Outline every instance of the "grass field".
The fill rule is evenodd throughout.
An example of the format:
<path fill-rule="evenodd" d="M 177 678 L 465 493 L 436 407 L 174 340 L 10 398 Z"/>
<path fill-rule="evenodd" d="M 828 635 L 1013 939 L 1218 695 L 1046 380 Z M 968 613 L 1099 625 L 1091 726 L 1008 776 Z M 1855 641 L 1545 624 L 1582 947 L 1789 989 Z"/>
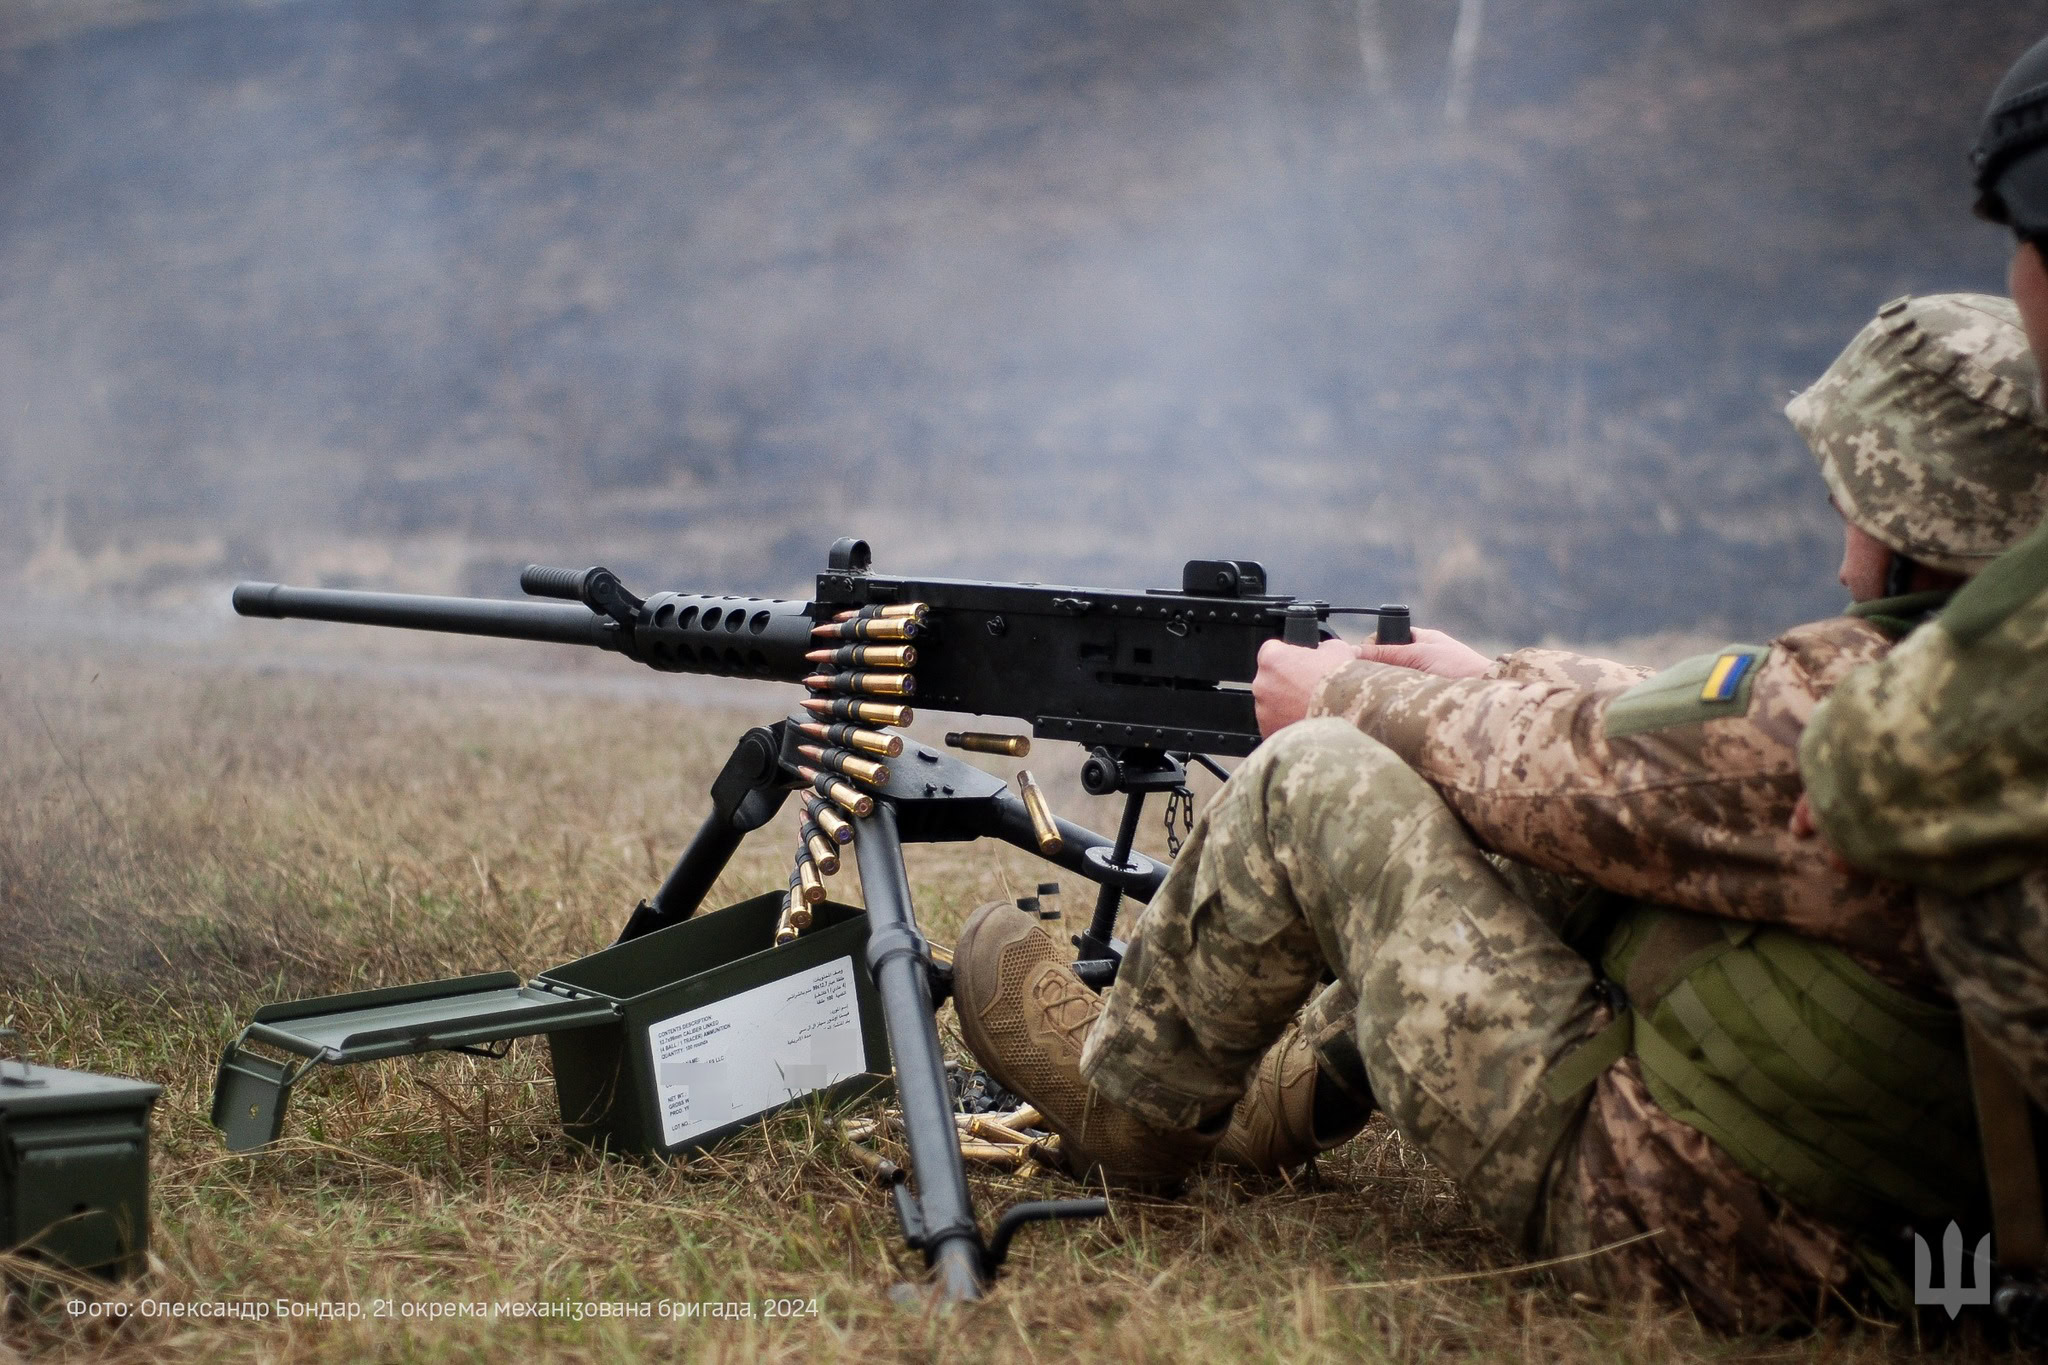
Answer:
<path fill-rule="evenodd" d="M 1872 1361 L 1923 1351 L 1910 1331 L 1853 1324 L 1805 1341 L 1717 1340 L 1669 1310 L 1577 1302 L 1479 1228 L 1450 1185 L 1379 1124 L 1298 1182 L 1263 1187 L 1209 1174 L 1177 1201 L 1117 1197 L 1110 1221 L 1027 1231 L 991 1299 L 950 1313 L 896 1305 L 888 1290 L 918 1274 L 885 1203 L 818 1114 L 795 1113 L 690 1163 L 652 1166 L 590 1154 L 560 1135 L 543 1044 L 523 1042 L 499 1063 L 445 1054 L 322 1072 L 300 1089 L 281 1145 L 249 1156 L 228 1155 L 206 1117 L 218 1052 L 258 1005 L 278 999 L 507 967 L 529 973 L 599 948 L 659 878 L 701 814 L 708 782 L 738 731 L 788 700 L 766 690 L 755 716 L 610 694 L 549 674 L 502 681 L 392 669 L 263 670 L 198 654 L 75 644 L 34 654 L 0 643 L 0 1011 L 31 1059 L 159 1082 L 153 1159 L 154 1266 L 141 1283 L 90 1294 L 130 1308 L 127 1320 L 72 1315 L 51 1291 L 64 1287 L 18 1260 L 0 1331 L 0 1354 L 160 1361 L 541 1358 L 1136 1360 L 1729 1359 Z M 1029 890 L 1042 873 L 1025 855 L 983 844 L 911 850 L 911 870 L 925 929 L 944 941 L 977 903 Z M 145 1301 L 358 1305 L 361 1319 L 215 1322 L 139 1316 Z M 508 1301 L 644 1306 L 649 1316 L 528 1319 L 425 1315 Z M 784 838 L 743 850 L 717 893 L 721 903 L 782 884 Z M 984 1221 L 1013 1199 L 1079 1193 L 1060 1177 L 976 1179 Z M 1070 753 L 1033 758 L 1063 815 L 1108 825 L 1073 786 Z M 747 1304 L 750 1319 L 661 1317 L 671 1304 Z M 1934 1353 L 1967 1358 L 1983 1346 L 1968 1334 Z M 762 1318 L 776 1299 L 803 1301 L 801 1317 Z"/>

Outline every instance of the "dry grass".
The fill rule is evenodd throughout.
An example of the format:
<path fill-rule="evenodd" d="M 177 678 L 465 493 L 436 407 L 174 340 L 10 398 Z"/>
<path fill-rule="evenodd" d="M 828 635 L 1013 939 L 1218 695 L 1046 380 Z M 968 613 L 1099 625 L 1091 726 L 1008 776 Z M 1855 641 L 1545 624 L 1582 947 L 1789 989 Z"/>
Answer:
<path fill-rule="evenodd" d="M 88 1291 L 113 1301 L 288 1300 L 418 1308 L 510 1300 L 614 1303 L 816 1301 L 818 1313 L 791 1321 L 423 1319 L 209 1323 L 72 1319 L 43 1283 L 16 1281 L 0 1331 L 0 1355 L 152 1360 L 501 1358 L 900 1359 L 1109 1357 L 1159 1361 L 1454 1358 L 1878 1360 L 1913 1349 L 1900 1333 L 1854 1326 L 1801 1342 L 1715 1340 L 1675 1313 L 1578 1305 L 1477 1227 L 1453 1189 L 1381 1126 L 1297 1183 L 1262 1189 L 1210 1175 L 1177 1202 L 1117 1198 L 1112 1221 L 1027 1232 L 992 1300 L 945 1314 L 892 1305 L 887 1289 L 916 1274 L 886 1207 L 815 1113 L 795 1113 L 689 1164 L 651 1165 L 594 1156 L 560 1136 L 542 1046 L 523 1042 L 501 1063 L 444 1055 L 319 1073 L 295 1099 L 284 1143 L 252 1156 L 227 1155 L 206 1118 L 217 1053 L 256 1006 L 275 999 L 508 966 L 528 973 L 601 947 L 687 837 L 714 769 L 747 717 L 515 686 L 255 671 L 203 658 L 77 646 L 41 657 L 0 648 L 0 1010 L 34 1059 L 160 1082 L 153 1161 L 156 1265 L 139 1285 Z M 1038 864 L 980 844 L 912 850 L 912 871 L 926 928 L 947 939 L 967 907 L 1035 884 Z M 732 900 L 782 881 L 782 838 L 744 850 L 718 894 Z M 978 1179 L 984 1217 L 1013 1199 L 1073 1192 L 1062 1180 Z M 1371 1284 L 1477 1272 L 1483 1277 L 1393 1289 Z M 1064 813 L 1108 823 L 1057 782 Z M 1034 760 L 1048 777 L 1071 762 Z"/>

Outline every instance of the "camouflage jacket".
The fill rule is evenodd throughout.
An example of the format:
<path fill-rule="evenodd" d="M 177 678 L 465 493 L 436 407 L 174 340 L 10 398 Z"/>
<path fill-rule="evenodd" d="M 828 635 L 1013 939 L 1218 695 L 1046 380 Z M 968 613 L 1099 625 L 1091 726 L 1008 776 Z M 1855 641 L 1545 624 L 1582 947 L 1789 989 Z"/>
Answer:
<path fill-rule="evenodd" d="M 2048 1105 L 2048 1031 L 2041 1022 L 2048 995 L 2048 526 L 1978 574 L 1934 624 L 1916 632 L 1886 659 L 1851 675 L 1816 713 L 1800 752 L 1814 814 L 1824 837 L 1854 863 L 1920 886 L 1921 931 L 1938 973 L 1966 1012 L 2014 1066 L 2035 1102 Z"/>
<path fill-rule="evenodd" d="M 1789 818 L 1801 792 L 1798 741 L 1817 704 L 1850 672 L 1885 655 L 1894 638 L 1866 612 L 1795 627 L 1763 649 L 1735 646 L 1644 679 L 1642 670 L 1542 649 L 1511 653 L 1483 678 L 1450 680 L 1363 661 L 1335 670 L 1316 692 L 1311 713 L 1344 717 L 1387 745 L 1426 778 L 1490 851 L 1634 898 L 1731 918 L 1775 923 L 1841 947 L 1882 980 L 1919 992 L 1933 987 L 1909 892 L 1886 881 L 1834 871 L 1824 846 L 1791 836 Z M 1722 700 L 1704 700 L 1710 684 L 1728 691 Z"/>
<path fill-rule="evenodd" d="M 1555 651 L 1526 650 L 1504 657 L 1484 678 L 1452 681 L 1364 662 L 1340 668 L 1318 690 L 1312 712 L 1345 717 L 1396 751 L 1432 784 L 1486 846 L 1498 853 L 1634 897 L 1740 919 L 1776 922 L 1840 946 L 1882 979 L 1918 992 L 1934 989 L 1910 892 L 1891 883 L 1837 873 L 1815 841 L 1792 838 L 1788 819 L 1801 791 L 1796 745 L 1816 705 L 1845 675 L 1889 651 L 1894 633 L 1864 618 L 1845 616 L 1789 630 L 1765 650 L 1725 650 L 1659 674 Z M 1552 1245 L 1560 1253 L 1594 1252 L 1648 1232 L 1656 1236 L 1588 1259 L 1574 1279 L 1623 1304 L 1647 1295 L 1689 1303 L 1708 1322 L 1736 1330 L 1766 1330 L 1810 1318 L 1832 1294 L 1853 1292 L 1865 1269 L 1844 1233 L 1776 1196 L 1700 1132 L 1665 1112 L 1651 1099 L 1636 1057 L 1608 1067 L 1593 1087 L 1588 1115 L 1553 1178 L 1546 1216 Z M 1731 687 L 1731 654 L 1749 659 Z"/>
<path fill-rule="evenodd" d="M 2048 862 L 2048 526 L 2044 526 L 1966 585 L 1933 626 L 1916 632 L 1883 662 L 1849 676 L 1816 713 L 1799 750 L 1814 816 L 1825 838 L 1853 863 L 1882 874 L 1951 893 L 1971 893 Z"/>

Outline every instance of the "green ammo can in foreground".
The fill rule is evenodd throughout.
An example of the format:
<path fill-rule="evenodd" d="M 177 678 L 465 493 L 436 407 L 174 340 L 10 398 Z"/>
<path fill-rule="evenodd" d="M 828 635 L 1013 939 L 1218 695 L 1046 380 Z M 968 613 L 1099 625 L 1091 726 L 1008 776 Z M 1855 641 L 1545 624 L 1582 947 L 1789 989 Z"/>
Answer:
<path fill-rule="evenodd" d="M 0 1249 L 118 1278 L 142 1270 L 149 1243 L 148 1184 L 149 1113 L 161 1090 L 153 1084 L 7 1060 L 0 1062 Z"/>

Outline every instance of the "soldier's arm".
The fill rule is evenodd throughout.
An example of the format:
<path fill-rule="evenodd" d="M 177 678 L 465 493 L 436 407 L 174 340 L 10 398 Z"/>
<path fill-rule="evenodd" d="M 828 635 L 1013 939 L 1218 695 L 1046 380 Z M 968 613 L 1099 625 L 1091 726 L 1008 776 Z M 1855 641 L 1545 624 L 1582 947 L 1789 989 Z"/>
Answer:
<path fill-rule="evenodd" d="M 1799 747 L 1812 814 L 1822 836 L 1851 862 L 1872 872 L 1956 893 L 1976 891 L 2048 862 L 2048 527 L 1973 580 L 1936 623 L 1918 630 L 1886 658 L 1849 676 L 1817 711 Z"/>
<path fill-rule="evenodd" d="M 1496 658 L 1483 677 L 1520 682 L 1554 683 L 1569 687 L 1602 690 L 1625 689 L 1654 675 L 1657 670 L 1564 650 L 1545 648 L 1523 648 Z"/>
<path fill-rule="evenodd" d="M 1396 751 L 1433 785 L 1488 849 L 1627 894 L 1728 916 L 1838 927 L 1845 880 L 1827 866 L 1825 849 L 1793 837 L 1786 825 L 1800 790 L 1796 743 L 1816 701 L 1846 670 L 1883 652 L 1883 636 L 1865 623 L 1843 619 L 1790 632 L 1768 649 L 1738 648 L 1703 657 L 1630 687 L 1576 687 L 1553 677 L 1444 680 L 1361 662 L 1334 671 L 1316 693 L 1311 713 L 1343 716 Z"/>

